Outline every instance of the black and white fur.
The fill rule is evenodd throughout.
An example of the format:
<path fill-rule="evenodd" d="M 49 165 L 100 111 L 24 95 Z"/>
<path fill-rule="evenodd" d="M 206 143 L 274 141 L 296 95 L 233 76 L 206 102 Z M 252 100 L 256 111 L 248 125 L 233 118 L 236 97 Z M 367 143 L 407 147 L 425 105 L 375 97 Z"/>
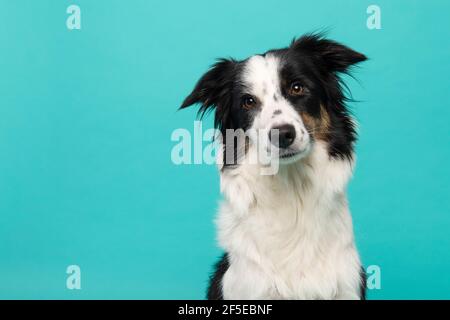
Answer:
<path fill-rule="evenodd" d="M 227 153 L 226 129 L 261 130 L 282 129 L 284 144 L 277 143 L 280 167 L 276 175 L 261 175 L 260 165 L 244 161 L 224 164 L 220 171 L 221 187 L 224 199 L 220 206 L 217 222 L 219 243 L 226 253 L 217 264 L 207 294 L 208 299 L 365 299 L 364 274 L 355 245 L 351 218 L 346 197 L 346 187 L 354 165 L 353 145 L 356 139 L 354 123 L 345 105 L 346 99 L 340 74 L 348 72 L 353 65 L 366 60 L 365 56 L 347 47 L 316 34 L 308 34 L 296 40 L 287 48 L 269 51 L 261 55 L 254 55 L 244 61 L 220 60 L 199 80 L 193 91 L 184 101 L 182 108 L 198 103 L 202 114 L 209 110 L 215 109 L 215 124 L 223 133 L 223 152 Z M 244 159 L 257 151 L 257 144 L 267 147 L 272 142 L 269 138 L 256 142 L 251 136 L 245 147 Z"/>

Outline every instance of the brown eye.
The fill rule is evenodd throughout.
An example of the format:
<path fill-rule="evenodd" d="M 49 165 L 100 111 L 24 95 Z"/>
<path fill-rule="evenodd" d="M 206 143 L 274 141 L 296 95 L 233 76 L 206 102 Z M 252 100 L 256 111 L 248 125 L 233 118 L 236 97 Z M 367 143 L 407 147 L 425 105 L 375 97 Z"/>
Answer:
<path fill-rule="evenodd" d="M 244 109 L 250 109 L 256 106 L 256 99 L 251 96 L 244 96 L 242 100 L 242 104 L 241 104 Z"/>
<path fill-rule="evenodd" d="M 289 95 L 294 96 L 300 96 L 304 94 L 306 90 L 304 86 L 302 86 L 300 82 L 293 82 L 290 87 L 289 90 Z"/>

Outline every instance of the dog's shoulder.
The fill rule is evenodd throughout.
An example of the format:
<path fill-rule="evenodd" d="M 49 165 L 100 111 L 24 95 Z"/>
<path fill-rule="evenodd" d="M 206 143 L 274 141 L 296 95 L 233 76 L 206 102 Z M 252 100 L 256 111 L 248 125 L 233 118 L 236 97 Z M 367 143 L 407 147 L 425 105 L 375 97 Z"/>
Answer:
<path fill-rule="evenodd" d="M 209 286 L 207 292 L 207 300 L 223 300 L 222 284 L 222 280 L 225 273 L 229 267 L 228 254 L 225 253 L 215 265 L 214 270 L 210 278 Z"/>

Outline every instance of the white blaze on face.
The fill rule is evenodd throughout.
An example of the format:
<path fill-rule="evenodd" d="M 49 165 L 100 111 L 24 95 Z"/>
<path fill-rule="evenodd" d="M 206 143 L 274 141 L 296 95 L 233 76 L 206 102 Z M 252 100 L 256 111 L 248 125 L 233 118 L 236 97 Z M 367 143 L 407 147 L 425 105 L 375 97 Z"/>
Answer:
<path fill-rule="evenodd" d="M 299 114 L 291 104 L 282 94 L 280 84 L 280 77 L 279 73 L 282 66 L 279 58 L 268 53 L 266 56 L 257 55 L 250 58 L 246 63 L 242 78 L 242 82 L 248 91 L 247 93 L 257 98 L 260 103 L 258 110 L 255 110 L 254 118 L 251 127 L 251 131 L 258 131 L 258 146 L 268 150 L 272 147 L 268 137 L 270 129 L 289 124 L 295 127 L 296 138 L 290 147 L 286 150 L 279 150 L 279 155 L 297 153 L 304 153 L 309 150 L 310 138 L 308 133 Z M 256 136 L 250 135 L 251 138 Z"/>

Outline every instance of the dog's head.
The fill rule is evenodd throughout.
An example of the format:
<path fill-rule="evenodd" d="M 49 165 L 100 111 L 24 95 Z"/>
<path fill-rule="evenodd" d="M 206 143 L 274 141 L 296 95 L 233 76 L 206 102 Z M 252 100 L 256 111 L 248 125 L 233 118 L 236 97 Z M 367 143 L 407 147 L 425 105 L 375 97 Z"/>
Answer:
<path fill-rule="evenodd" d="M 193 91 L 184 101 L 181 109 L 197 103 L 201 104 L 199 111 L 201 115 L 215 107 L 215 126 L 221 130 L 224 140 L 227 129 L 264 132 L 258 135 L 258 144 L 264 148 L 273 147 L 277 148 L 277 155 L 282 163 L 292 163 L 308 154 L 314 146 L 314 141 L 321 140 L 326 143 L 330 157 L 351 157 L 356 134 L 352 120 L 345 106 L 346 97 L 343 92 L 343 85 L 340 74 L 349 72 L 351 66 L 366 60 L 365 56 L 341 44 L 326 39 L 319 35 L 312 34 L 304 36 L 296 40 L 287 48 L 269 51 L 261 55 L 255 55 L 243 61 L 224 59 L 217 62 L 198 82 Z M 250 134 L 249 144 L 255 143 L 254 135 Z"/>

